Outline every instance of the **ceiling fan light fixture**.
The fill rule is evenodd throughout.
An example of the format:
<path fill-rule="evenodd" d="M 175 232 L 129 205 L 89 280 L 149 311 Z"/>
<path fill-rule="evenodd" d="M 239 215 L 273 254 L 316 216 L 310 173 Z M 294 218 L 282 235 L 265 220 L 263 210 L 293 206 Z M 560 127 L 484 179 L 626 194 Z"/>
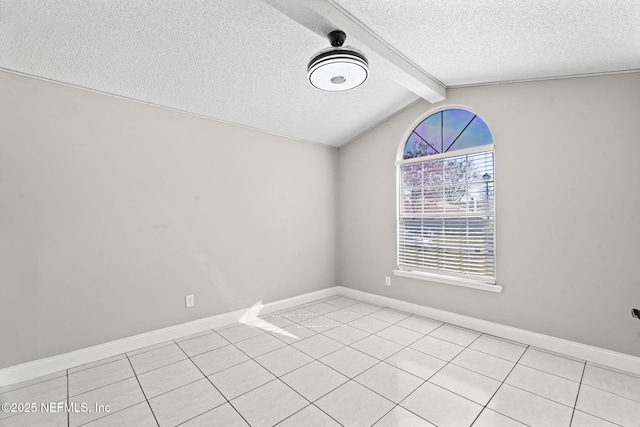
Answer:
<path fill-rule="evenodd" d="M 364 54 L 355 48 L 342 46 L 346 38 L 346 34 L 338 30 L 329 33 L 328 37 L 331 43 L 332 47 L 321 51 L 315 54 L 308 63 L 307 72 L 308 81 L 314 87 L 320 90 L 332 92 L 340 92 L 350 90 L 361 85 L 367 80 L 369 75 L 368 62 Z"/>

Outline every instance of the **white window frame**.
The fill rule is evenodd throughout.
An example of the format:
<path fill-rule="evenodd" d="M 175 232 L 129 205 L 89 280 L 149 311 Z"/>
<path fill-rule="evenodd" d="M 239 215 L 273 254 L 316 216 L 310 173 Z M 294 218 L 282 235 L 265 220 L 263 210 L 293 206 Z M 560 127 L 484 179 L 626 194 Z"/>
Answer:
<path fill-rule="evenodd" d="M 415 163 L 484 152 L 493 152 L 494 160 L 493 188 L 494 194 L 493 240 L 494 244 L 494 277 L 497 278 L 497 254 L 495 198 L 496 179 L 495 172 L 495 158 L 496 154 L 494 144 L 475 147 L 438 154 L 408 159 L 403 158 L 405 146 L 411 134 L 419 124 L 429 117 L 442 111 L 453 109 L 460 109 L 468 111 L 480 117 L 471 109 L 465 106 L 447 106 L 429 112 L 418 119 L 404 136 L 400 143 L 395 164 L 396 168 L 396 265 L 399 265 L 400 219 L 401 186 L 402 182 L 401 165 Z M 444 272 L 440 273 L 436 270 L 429 272 L 414 270 L 407 270 L 398 268 L 392 271 L 396 276 L 441 283 L 498 293 L 502 292 L 502 286 L 496 284 L 495 279 L 492 283 L 460 277 Z"/>

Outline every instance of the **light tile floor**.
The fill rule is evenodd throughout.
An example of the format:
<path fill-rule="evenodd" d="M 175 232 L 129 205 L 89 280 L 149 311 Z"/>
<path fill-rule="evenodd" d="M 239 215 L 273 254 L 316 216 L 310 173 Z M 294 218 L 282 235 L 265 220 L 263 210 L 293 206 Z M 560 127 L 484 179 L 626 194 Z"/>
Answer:
<path fill-rule="evenodd" d="M 0 403 L 36 403 L 38 412 L 27 413 L 0 412 L 0 427 L 19 426 L 265 426 L 407 426 L 476 427 L 541 426 L 545 427 L 640 426 L 640 377 L 421 317 L 337 296 L 255 319 L 249 324 L 234 324 L 170 341 L 0 389 Z M 48 403 L 50 412 L 40 412 L 40 402 Z M 109 405 L 110 410 L 96 410 L 97 405 Z"/>

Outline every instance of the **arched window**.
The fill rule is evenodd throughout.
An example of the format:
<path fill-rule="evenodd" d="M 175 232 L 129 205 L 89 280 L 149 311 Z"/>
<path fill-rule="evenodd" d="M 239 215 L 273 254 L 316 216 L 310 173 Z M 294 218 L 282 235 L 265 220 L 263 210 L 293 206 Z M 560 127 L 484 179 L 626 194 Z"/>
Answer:
<path fill-rule="evenodd" d="M 447 109 L 428 116 L 414 129 L 404 144 L 401 159 L 397 161 L 399 177 L 398 242 L 398 275 L 431 279 L 483 288 L 487 285 L 495 285 L 494 178 L 494 152 L 492 135 L 486 123 L 474 113 L 460 109 Z"/>

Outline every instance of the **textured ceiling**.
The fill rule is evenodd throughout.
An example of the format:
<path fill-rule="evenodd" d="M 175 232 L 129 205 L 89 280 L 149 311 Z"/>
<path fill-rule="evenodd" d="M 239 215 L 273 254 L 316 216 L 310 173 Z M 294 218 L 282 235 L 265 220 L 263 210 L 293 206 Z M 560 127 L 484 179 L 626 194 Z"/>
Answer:
<path fill-rule="evenodd" d="M 61 0 L 42 2 L 0 0 L 0 67 L 7 69 L 173 108 L 304 140 L 338 146 L 416 100 L 417 96 L 379 72 L 373 73 L 364 87 L 350 92 L 329 94 L 315 90 L 306 81 L 306 63 L 314 53 L 329 46 L 329 42 L 259 0 L 193 1 L 133 1 L 129 0 L 85 1 Z M 381 68 L 375 55 L 369 54 L 372 69 Z M 358 45 L 357 41 L 348 38 L 348 44 Z"/>
<path fill-rule="evenodd" d="M 260 0 L 137 0 L 50 0 L 43 2 L 16 0 L 0 0 L 0 68 L 105 92 L 313 142 L 340 146 L 419 98 L 397 82 L 390 63 L 350 36 L 346 42 L 363 50 L 370 59 L 371 77 L 361 88 L 345 93 L 326 93 L 313 90 L 306 81 L 306 63 L 315 52 L 328 46 L 326 40 Z M 346 10 L 378 37 L 432 76 L 449 86 L 635 70 L 640 70 L 640 1 L 552 0 L 472 1 L 460 0 L 325 0 Z"/>
<path fill-rule="evenodd" d="M 334 0 L 364 23 L 374 32 L 448 87 L 454 86 L 559 77 L 588 74 L 640 70 L 640 0 L 487 0 L 479 1 L 457 0 Z"/>

